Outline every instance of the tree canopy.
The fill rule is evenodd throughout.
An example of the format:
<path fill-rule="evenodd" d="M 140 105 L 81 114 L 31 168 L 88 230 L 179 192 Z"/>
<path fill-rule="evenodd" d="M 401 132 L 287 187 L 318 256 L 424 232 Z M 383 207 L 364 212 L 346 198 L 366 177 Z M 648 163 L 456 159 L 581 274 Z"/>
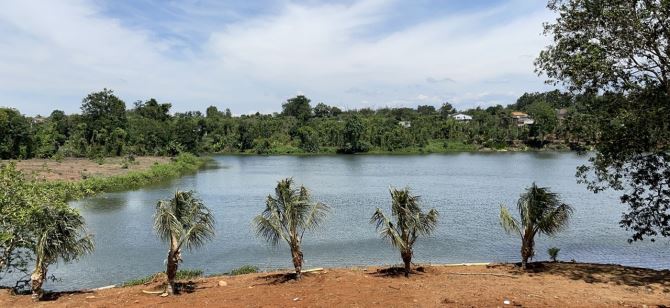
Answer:
<path fill-rule="evenodd" d="M 598 133 L 594 141 L 596 152 L 589 166 L 580 166 L 578 173 L 579 179 L 595 192 L 607 189 L 622 191 L 621 201 L 628 205 L 628 211 L 622 216 L 621 225 L 633 232 L 631 240 L 641 240 L 646 237 L 670 236 L 670 118 L 668 114 L 670 103 L 670 2 L 665 0 L 615 0 L 611 1 L 563 0 L 551 0 L 547 6 L 558 14 L 557 21 L 545 25 L 545 33 L 555 41 L 542 52 L 536 61 L 538 71 L 547 75 L 550 83 L 564 85 L 569 89 L 580 94 L 580 99 L 593 116 L 592 120 Z"/>

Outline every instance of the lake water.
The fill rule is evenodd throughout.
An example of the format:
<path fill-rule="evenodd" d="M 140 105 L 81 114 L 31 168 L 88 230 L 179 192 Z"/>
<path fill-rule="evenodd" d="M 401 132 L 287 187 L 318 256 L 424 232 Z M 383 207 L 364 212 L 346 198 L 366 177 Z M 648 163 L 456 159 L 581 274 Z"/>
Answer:
<path fill-rule="evenodd" d="M 307 157 L 285 156 L 224 156 L 214 157 L 219 167 L 210 169 L 163 184 L 134 191 L 106 194 L 73 203 L 85 217 L 91 232 L 95 234 L 96 252 L 76 263 L 54 266 L 50 272 L 63 280 L 45 286 L 54 289 L 74 289 L 115 284 L 163 270 L 167 247 L 157 239 L 152 229 L 152 214 L 158 200 L 171 197 L 176 189 L 195 190 L 213 211 L 216 218 L 217 237 L 200 250 L 184 253 L 181 268 L 202 268 L 207 274 L 220 273 L 248 264 L 265 269 L 292 267 L 291 259 L 285 244 L 274 249 L 255 236 L 250 220 L 264 209 L 264 199 L 274 188 L 279 179 L 291 176 L 312 191 L 314 199 L 329 204 L 333 208 L 321 231 L 304 236 L 305 267 L 333 267 L 400 263 L 399 255 L 380 238 L 368 220 L 377 206 L 388 213 L 390 205 L 389 186 L 410 187 L 421 197 L 424 208 L 435 208 L 442 214 L 434 236 L 417 241 L 414 262 L 428 263 L 485 262 L 519 261 L 520 239 L 503 232 L 498 222 L 499 205 L 503 203 L 513 207 L 520 193 L 535 180 L 540 186 L 549 186 L 576 210 L 568 230 L 553 238 L 541 237 L 537 238 L 536 259 L 547 260 L 547 247 L 557 246 L 561 249 L 559 259 L 586 262 L 614 263 L 655 268 L 669 268 L 668 240 L 627 244 L 628 233 L 617 225 L 624 208 L 613 193 L 593 194 L 577 183 L 574 176 L 576 167 L 586 162 L 586 158 L 570 153 L 505 153 L 475 154 L 465 153 L 449 155 L 399 156 L 323 156 Z"/>

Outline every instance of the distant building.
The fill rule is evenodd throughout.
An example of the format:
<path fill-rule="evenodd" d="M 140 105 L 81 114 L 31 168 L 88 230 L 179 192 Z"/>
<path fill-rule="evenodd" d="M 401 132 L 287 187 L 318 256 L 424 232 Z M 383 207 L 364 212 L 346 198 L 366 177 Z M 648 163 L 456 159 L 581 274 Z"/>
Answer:
<path fill-rule="evenodd" d="M 451 116 L 457 121 L 463 121 L 467 122 L 472 120 L 472 116 L 471 116 L 464 114 L 456 114 Z"/>
<path fill-rule="evenodd" d="M 43 123 L 48 119 L 39 115 L 36 115 L 38 116 L 32 118 L 32 123 L 35 124 L 39 124 Z"/>
<path fill-rule="evenodd" d="M 568 109 L 566 108 L 560 108 L 562 109 L 557 109 L 556 112 L 557 117 L 559 120 L 563 120 L 567 118 L 568 113 Z"/>
<path fill-rule="evenodd" d="M 520 112 L 516 111 L 511 113 L 512 118 L 516 120 L 517 126 L 522 126 L 531 125 L 535 123 L 533 119 L 529 117 L 529 115 L 523 112 Z"/>
<path fill-rule="evenodd" d="M 405 128 L 410 128 L 411 126 L 411 122 L 409 121 L 399 121 L 399 125 Z"/>

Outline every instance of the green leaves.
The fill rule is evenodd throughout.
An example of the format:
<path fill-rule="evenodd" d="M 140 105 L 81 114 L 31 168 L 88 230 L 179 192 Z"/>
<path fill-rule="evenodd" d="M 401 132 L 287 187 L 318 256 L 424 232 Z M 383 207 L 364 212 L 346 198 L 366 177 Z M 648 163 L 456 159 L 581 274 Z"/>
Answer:
<path fill-rule="evenodd" d="M 201 200 L 196 197 L 194 191 L 177 191 L 172 199 L 159 201 L 156 207 L 156 212 L 154 216 L 154 228 L 161 239 L 166 242 L 170 243 L 172 249 L 178 251 L 183 247 L 190 249 L 194 249 L 199 248 L 214 237 L 214 228 L 215 220 L 209 209 L 204 204 Z"/>
<path fill-rule="evenodd" d="M 500 207 L 500 223 L 502 228 L 508 233 L 516 233 L 521 237 L 522 243 L 522 258 L 525 265 L 527 258 L 533 255 L 534 237 L 539 233 L 551 236 L 556 234 L 566 228 L 573 211 L 572 207 L 561 202 L 559 196 L 545 187 L 538 187 L 534 182 L 520 197 L 517 203 L 520 219 L 513 217 L 508 208 L 502 205 Z"/>
<path fill-rule="evenodd" d="M 75 210 L 69 207 L 65 202 L 65 196 L 58 191 L 50 189 L 34 181 L 25 179 L 12 163 L 0 166 L 0 187 L 4 187 L 0 195 L 0 274 L 15 271 L 27 272 L 28 261 L 33 259 L 46 270 L 48 266 L 60 259 L 64 262 L 70 262 L 92 251 L 94 247 L 91 235 L 87 234 L 83 217 Z"/>
<path fill-rule="evenodd" d="M 253 220 L 258 235 L 273 245 L 277 245 L 281 239 L 287 242 L 290 247 L 300 243 L 305 231 L 310 230 L 316 230 L 325 219 L 329 211 L 329 207 L 322 203 L 312 201 L 308 190 L 303 186 L 296 188 L 292 187 L 294 182 L 292 178 L 287 178 L 279 181 L 276 187 L 274 196 L 270 195 L 267 197 L 265 210 Z"/>
<path fill-rule="evenodd" d="M 402 251 L 411 251 L 413 245 L 420 235 L 429 235 L 436 229 L 439 214 L 435 209 L 431 209 L 428 213 L 423 213 L 419 205 L 420 196 L 412 195 L 408 187 L 403 189 L 391 189 L 390 192 L 392 201 L 391 208 L 392 217 L 396 220 L 394 222 L 384 215 L 381 209 L 376 209 L 370 220 L 382 237 L 388 240 L 394 248 L 398 248 Z"/>
<path fill-rule="evenodd" d="M 552 0 L 548 7 L 559 15 L 556 21 L 545 26 L 545 33 L 554 38 L 554 43 L 541 53 L 536 62 L 537 71 L 546 74 L 552 83 L 563 83 L 571 89 L 584 94 L 583 100 L 594 116 L 591 121 L 596 129 L 596 156 L 590 159 L 592 165 L 580 167 L 577 174 L 580 182 L 585 183 L 590 190 L 597 192 L 607 189 L 622 191 L 621 201 L 629 207 L 620 222 L 621 226 L 633 232 L 630 241 L 641 240 L 647 237 L 670 236 L 670 184 L 667 180 L 670 173 L 670 162 L 668 155 L 670 143 L 670 55 L 670 3 L 666 0 L 622 0 L 600 1 L 572 0 Z"/>

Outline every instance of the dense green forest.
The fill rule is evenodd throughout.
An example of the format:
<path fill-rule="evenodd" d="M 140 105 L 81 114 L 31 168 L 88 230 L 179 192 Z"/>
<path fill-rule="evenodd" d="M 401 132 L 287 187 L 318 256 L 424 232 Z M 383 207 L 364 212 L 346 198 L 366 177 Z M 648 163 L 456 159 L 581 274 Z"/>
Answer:
<path fill-rule="evenodd" d="M 508 149 L 583 149 L 593 144 L 596 134 L 591 117 L 582 98 L 557 91 L 525 94 L 511 105 L 457 111 L 449 102 L 439 106 L 421 105 L 416 108 L 393 108 L 346 110 L 320 103 L 313 105 L 306 96 L 297 96 L 282 103 L 282 113 L 233 116 L 231 110 L 222 111 L 211 105 L 204 114 L 198 111 L 171 114 L 171 104 L 158 102 L 154 99 L 135 102 L 131 109 L 109 89 L 87 95 L 83 100 L 80 114 L 68 115 L 56 109 L 47 117 L 28 117 L 13 109 L 0 109 L 0 159 L 83 157 L 90 158 L 125 155 L 176 155 L 182 152 L 201 153 L 253 153 L 258 154 L 394 152 L 401 153 L 419 153 Z M 532 124 L 520 122 L 519 113 L 525 113 Z M 457 119 L 456 114 L 468 115 L 472 118 Z"/>

